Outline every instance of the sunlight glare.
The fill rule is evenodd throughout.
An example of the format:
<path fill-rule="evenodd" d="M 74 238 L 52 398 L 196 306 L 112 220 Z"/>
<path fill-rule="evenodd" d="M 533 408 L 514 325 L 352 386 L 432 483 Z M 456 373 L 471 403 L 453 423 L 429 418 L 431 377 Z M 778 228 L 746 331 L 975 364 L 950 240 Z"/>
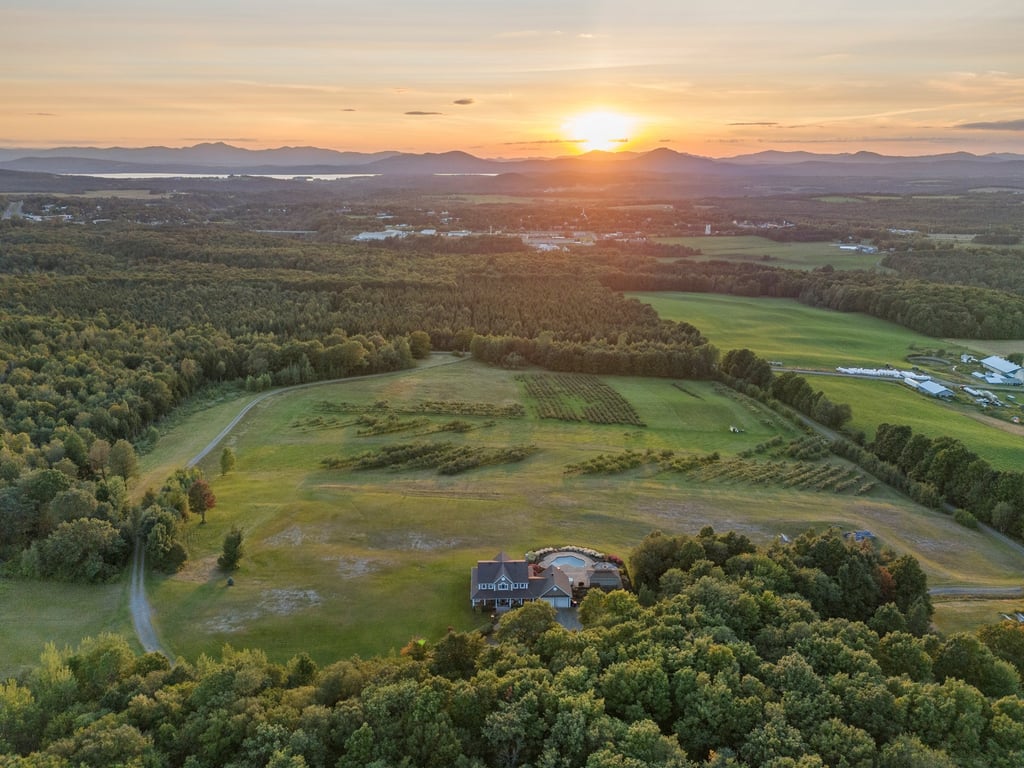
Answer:
<path fill-rule="evenodd" d="M 568 140 L 580 146 L 583 151 L 610 151 L 620 147 L 629 140 L 629 134 L 633 127 L 634 120 L 621 114 L 608 111 L 593 111 L 572 117 L 564 123 L 563 128 L 566 132 Z"/>

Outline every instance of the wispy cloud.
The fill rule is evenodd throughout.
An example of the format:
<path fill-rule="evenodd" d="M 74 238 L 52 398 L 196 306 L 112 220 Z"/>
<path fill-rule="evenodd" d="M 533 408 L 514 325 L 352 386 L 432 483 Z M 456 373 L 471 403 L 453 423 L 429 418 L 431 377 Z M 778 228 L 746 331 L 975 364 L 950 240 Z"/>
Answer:
<path fill-rule="evenodd" d="M 461 98 L 453 101 L 452 103 L 456 105 L 464 105 L 462 106 L 474 104 L 474 99 L 470 98 Z"/>
<path fill-rule="evenodd" d="M 959 129 L 984 130 L 1019 131 L 1024 131 L 1024 119 L 1017 119 L 1015 120 L 994 121 L 966 123 L 953 126 Z"/>
<path fill-rule="evenodd" d="M 347 112 L 355 112 L 358 111 L 354 108 L 343 108 L 338 111 Z"/>
<path fill-rule="evenodd" d="M 439 115 L 443 115 L 443 112 L 433 111 L 426 111 L 415 110 L 411 111 L 407 111 L 403 114 L 411 116 L 422 116 Z"/>
<path fill-rule="evenodd" d="M 27 114 L 32 116 L 51 117 L 57 117 L 56 113 L 46 112 L 31 112 Z"/>
<path fill-rule="evenodd" d="M 769 121 L 754 121 L 752 122 L 736 122 L 728 123 L 729 126 L 776 126 L 780 123 Z"/>

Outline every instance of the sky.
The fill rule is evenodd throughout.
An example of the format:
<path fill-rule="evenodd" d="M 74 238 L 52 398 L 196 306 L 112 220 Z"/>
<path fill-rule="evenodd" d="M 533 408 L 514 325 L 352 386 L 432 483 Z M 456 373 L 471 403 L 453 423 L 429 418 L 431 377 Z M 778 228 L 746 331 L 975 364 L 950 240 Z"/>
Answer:
<path fill-rule="evenodd" d="M 1024 5 L 1020 0 L 623 0 L 434 0 L 214 0 L 143 3 L 138 0 L 0 0 L 0 147 L 107 146 L 183 146 L 218 141 L 249 149 L 313 145 L 341 150 L 431 152 L 463 150 L 482 157 L 556 156 L 594 149 L 645 151 L 659 147 L 717 158 L 768 150 L 830 152 L 874 151 L 891 155 L 1024 151 Z"/>

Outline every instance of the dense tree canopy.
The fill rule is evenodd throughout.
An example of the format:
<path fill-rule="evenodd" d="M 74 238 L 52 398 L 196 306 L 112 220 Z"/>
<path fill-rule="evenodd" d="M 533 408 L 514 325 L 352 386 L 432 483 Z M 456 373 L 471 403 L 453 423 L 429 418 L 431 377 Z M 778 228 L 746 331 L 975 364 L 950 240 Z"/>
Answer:
<path fill-rule="evenodd" d="M 45 650 L 38 667 L 0 685 L 0 764 L 14 766 L 311 766 L 564 766 L 568 768 L 731 766 L 1018 766 L 1024 758 L 1024 703 L 1019 672 L 1004 659 L 1018 645 L 998 634 L 955 635 L 945 639 L 862 623 L 851 615 L 903 614 L 883 571 L 897 572 L 895 592 L 919 600 L 926 586 L 912 567 L 831 533 L 802 535 L 790 545 L 757 550 L 742 536 L 705 529 L 698 536 L 652 535 L 632 555 L 633 570 L 648 591 L 645 600 L 624 591 L 590 593 L 580 608 L 582 631 L 563 630 L 549 605 L 535 603 L 503 616 L 491 644 L 477 634 L 451 631 L 436 642 L 417 640 L 402 655 L 318 664 L 305 654 L 275 665 L 260 651 L 225 648 L 219 656 L 179 661 L 173 668 L 157 654 L 135 656 L 123 638 L 109 635 L 85 640 L 76 651 Z"/>

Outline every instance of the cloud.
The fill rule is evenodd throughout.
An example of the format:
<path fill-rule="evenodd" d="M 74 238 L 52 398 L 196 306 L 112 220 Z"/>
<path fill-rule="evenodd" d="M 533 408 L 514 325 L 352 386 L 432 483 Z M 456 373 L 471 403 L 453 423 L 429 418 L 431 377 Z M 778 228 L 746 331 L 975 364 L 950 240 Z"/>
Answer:
<path fill-rule="evenodd" d="M 474 99 L 470 98 L 463 98 L 459 99 L 455 99 L 452 103 L 458 105 L 470 105 L 474 103 Z"/>
<path fill-rule="evenodd" d="M 986 130 L 1024 131 L 1024 119 L 1013 120 L 967 123 L 954 126 L 959 129 Z"/>
<path fill-rule="evenodd" d="M 755 122 L 738 122 L 728 123 L 729 126 L 775 126 L 780 125 L 776 122 L 766 121 L 759 121 Z"/>
<path fill-rule="evenodd" d="M 403 114 L 411 116 L 422 116 L 439 115 L 443 115 L 443 112 L 431 111 L 423 111 L 416 110 L 412 111 L 407 111 Z"/>
<path fill-rule="evenodd" d="M 54 113 L 46 112 L 32 112 L 28 115 L 34 116 L 49 117 L 53 117 L 58 116 Z"/>
<path fill-rule="evenodd" d="M 668 138 L 663 138 L 658 140 L 660 144 L 661 143 L 670 143 L 674 141 L 674 139 Z"/>
<path fill-rule="evenodd" d="M 358 111 L 354 108 L 343 108 L 338 111 L 347 112 L 355 112 Z"/>

